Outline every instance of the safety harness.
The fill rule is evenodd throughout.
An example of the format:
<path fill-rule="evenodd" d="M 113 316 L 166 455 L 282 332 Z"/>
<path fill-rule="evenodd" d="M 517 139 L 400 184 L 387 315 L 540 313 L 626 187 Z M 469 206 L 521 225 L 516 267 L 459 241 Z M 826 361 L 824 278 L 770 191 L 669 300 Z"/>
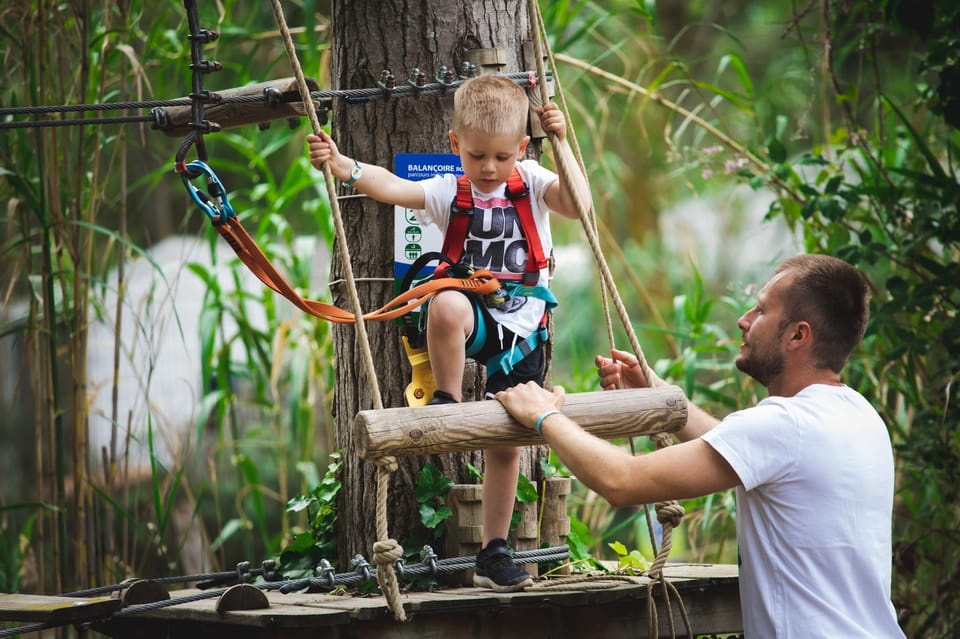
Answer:
<path fill-rule="evenodd" d="M 527 243 L 528 253 L 525 273 L 521 276 L 513 274 L 497 273 L 498 280 L 505 281 L 520 279 L 526 286 L 537 286 L 541 270 L 548 266 L 548 259 L 543 250 L 533 215 L 528 188 L 518 171 L 515 167 L 506 183 L 506 197 L 510 199 L 518 213 L 523 235 Z M 451 208 L 451 216 L 441 250 L 454 263 L 458 263 L 462 256 L 467 235 L 474 212 L 474 202 L 471 182 L 467 176 L 461 176 L 457 182 L 457 193 Z"/>
<path fill-rule="evenodd" d="M 501 283 L 503 288 L 485 296 L 486 305 L 494 307 L 505 302 L 510 297 L 522 296 L 540 298 L 547 304 L 539 328 L 526 338 L 486 361 L 487 376 L 498 371 L 508 375 L 516 365 L 547 340 L 547 312 L 557 305 L 557 300 L 547 287 L 539 284 L 541 270 L 548 266 L 549 258 L 545 255 L 533 214 L 529 190 L 515 167 L 506 184 L 506 196 L 513 203 L 518 215 L 522 233 L 527 245 L 527 265 L 523 274 L 496 272 L 495 276 Z M 459 263 L 464 251 L 465 243 L 475 209 L 471 183 L 468 177 L 462 175 L 457 182 L 457 193 L 451 205 L 451 216 L 440 253 L 425 254 L 408 272 L 408 276 L 423 267 L 423 259 L 441 261 L 432 277 L 465 277 L 474 269 Z M 421 346 L 425 327 L 425 313 L 421 313 L 420 323 L 416 328 L 408 319 L 406 333 L 412 345 Z M 482 348 L 484 340 L 476 339 L 476 352 L 467 351 L 467 356 L 473 355 Z"/>

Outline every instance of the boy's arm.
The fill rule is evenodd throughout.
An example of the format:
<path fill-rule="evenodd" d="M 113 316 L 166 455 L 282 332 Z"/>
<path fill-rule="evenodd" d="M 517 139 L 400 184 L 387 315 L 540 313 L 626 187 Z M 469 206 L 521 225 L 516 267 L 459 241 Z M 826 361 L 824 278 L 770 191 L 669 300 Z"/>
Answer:
<path fill-rule="evenodd" d="M 328 161 L 332 174 L 339 180 L 346 181 L 352 178 L 355 167 L 360 166 L 360 175 L 352 184 L 353 188 L 380 202 L 401 206 L 412 209 L 423 209 L 425 205 L 425 196 L 422 186 L 416 182 L 398 177 L 385 168 L 371 164 L 359 162 L 340 153 L 335 143 L 326 132 L 321 131 L 319 135 L 311 134 L 307 136 L 310 161 L 315 168 L 322 169 L 324 163 Z"/>
<path fill-rule="evenodd" d="M 588 184 L 580 169 L 576 159 L 566 138 L 566 124 L 564 116 L 556 104 L 550 102 L 545 106 L 537 109 L 543 130 L 555 134 L 551 141 L 557 165 L 566 167 L 572 176 L 569 185 L 561 174 L 558 180 L 549 186 L 544 194 L 544 201 L 549 209 L 564 217 L 575 219 L 579 217 L 573 191 L 577 192 L 585 207 L 590 207 L 591 196 Z"/>

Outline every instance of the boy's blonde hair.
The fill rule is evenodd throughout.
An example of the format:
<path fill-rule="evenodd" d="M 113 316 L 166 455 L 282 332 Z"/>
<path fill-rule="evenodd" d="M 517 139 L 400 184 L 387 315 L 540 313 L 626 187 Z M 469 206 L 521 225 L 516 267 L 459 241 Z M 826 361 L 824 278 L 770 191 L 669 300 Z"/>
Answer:
<path fill-rule="evenodd" d="M 514 81 L 506 77 L 494 75 L 480 75 L 465 82 L 458 88 L 454 95 L 453 131 L 459 134 L 467 132 L 478 133 L 491 136 L 506 135 L 516 135 L 518 140 L 526 135 L 529 101 L 525 91 Z"/>

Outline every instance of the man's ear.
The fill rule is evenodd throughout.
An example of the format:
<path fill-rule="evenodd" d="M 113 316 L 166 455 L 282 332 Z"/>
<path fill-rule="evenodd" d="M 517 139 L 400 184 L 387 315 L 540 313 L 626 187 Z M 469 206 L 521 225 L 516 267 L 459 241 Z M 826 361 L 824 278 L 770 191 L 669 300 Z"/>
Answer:
<path fill-rule="evenodd" d="M 789 338 L 787 348 L 794 350 L 810 344 L 813 338 L 812 332 L 812 328 L 808 322 L 802 320 L 795 323 L 793 327 L 789 329 Z"/>
<path fill-rule="evenodd" d="M 525 136 L 520 142 L 518 149 L 518 159 L 523 159 L 527 147 L 530 141 L 530 136 Z"/>
<path fill-rule="evenodd" d="M 452 153 L 459 154 L 459 144 L 456 133 L 451 129 L 448 133 L 448 137 L 450 142 L 451 148 Z"/>

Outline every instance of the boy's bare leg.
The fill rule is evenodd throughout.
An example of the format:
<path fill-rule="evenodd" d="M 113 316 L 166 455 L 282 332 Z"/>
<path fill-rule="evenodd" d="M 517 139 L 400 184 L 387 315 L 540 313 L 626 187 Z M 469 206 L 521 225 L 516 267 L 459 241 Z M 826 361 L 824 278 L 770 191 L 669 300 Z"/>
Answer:
<path fill-rule="evenodd" d="M 506 539 L 515 503 L 520 457 L 520 448 L 499 448 L 484 450 L 483 486 L 482 497 L 483 529 L 483 547 L 487 546 L 491 539 L 501 538 Z"/>
<path fill-rule="evenodd" d="M 462 384 L 465 361 L 465 341 L 474 328 L 473 310 L 470 300 L 462 294 L 455 291 L 442 291 L 430 302 L 427 326 L 427 347 L 436 384 L 436 388 L 450 394 L 457 402 L 462 401 Z"/>

